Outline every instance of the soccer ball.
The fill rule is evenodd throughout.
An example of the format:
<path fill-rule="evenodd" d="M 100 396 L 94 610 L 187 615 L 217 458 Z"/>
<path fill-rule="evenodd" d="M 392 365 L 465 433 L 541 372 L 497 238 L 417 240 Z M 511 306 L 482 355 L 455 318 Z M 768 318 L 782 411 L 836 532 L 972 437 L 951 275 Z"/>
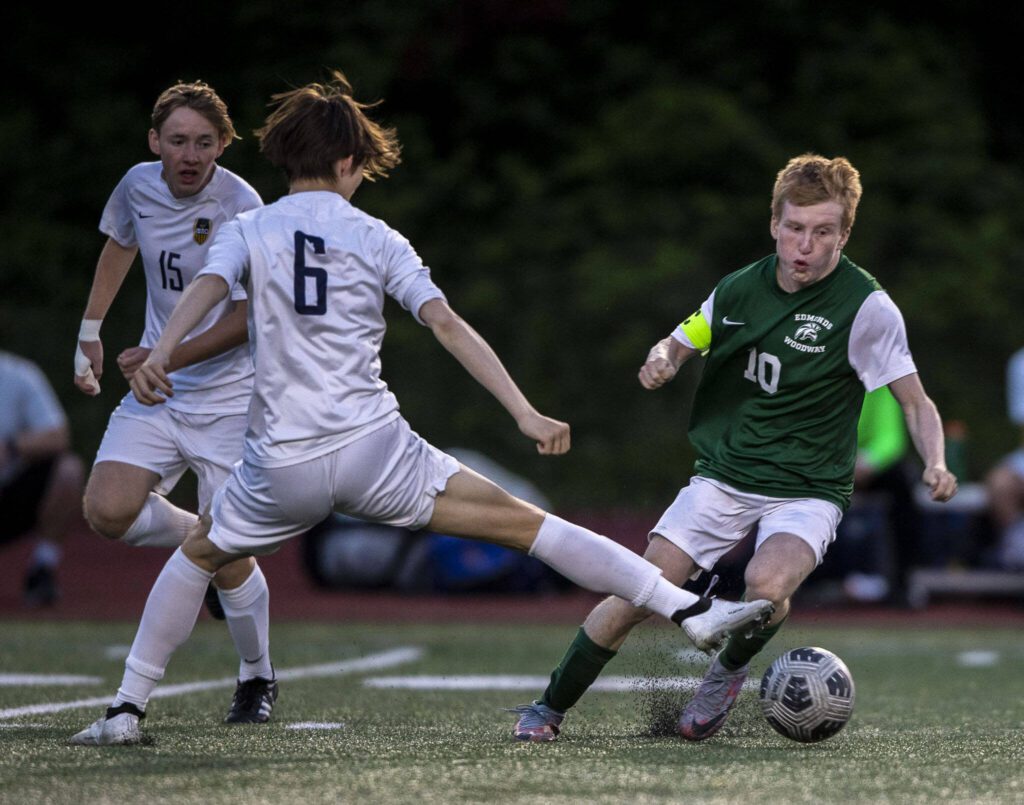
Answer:
<path fill-rule="evenodd" d="M 824 649 L 816 647 L 803 647 L 790 650 L 777 658 L 762 676 L 759 698 L 763 714 L 770 725 L 787 738 L 806 743 L 822 741 L 836 734 L 851 718 L 855 697 L 855 686 L 848 668 L 838 656 Z"/>

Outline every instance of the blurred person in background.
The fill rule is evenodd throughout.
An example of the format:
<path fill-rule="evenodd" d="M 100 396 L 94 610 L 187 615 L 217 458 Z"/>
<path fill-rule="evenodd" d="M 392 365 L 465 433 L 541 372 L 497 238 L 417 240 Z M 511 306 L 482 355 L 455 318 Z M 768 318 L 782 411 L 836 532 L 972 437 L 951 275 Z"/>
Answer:
<path fill-rule="evenodd" d="M 65 414 L 51 386 L 38 366 L 27 359 L 5 352 L 0 352 L 0 505 L 0 544 L 28 535 L 34 536 L 37 541 L 24 581 L 25 602 L 31 606 L 51 606 L 58 597 L 56 572 L 61 556 L 61 544 L 72 521 L 78 514 L 82 492 L 84 472 L 82 460 L 70 451 L 70 432 Z"/>
<path fill-rule="evenodd" d="M 986 478 L 990 514 L 998 534 L 998 539 L 994 563 L 1006 569 L 1024 570 L 1024 348 L 1013 354 L 1008 362 L 1006 376 L 1008 414 L 1011 422 L 1018 428 L 1020 440 L 1018 447 L 989 472 Z"/>

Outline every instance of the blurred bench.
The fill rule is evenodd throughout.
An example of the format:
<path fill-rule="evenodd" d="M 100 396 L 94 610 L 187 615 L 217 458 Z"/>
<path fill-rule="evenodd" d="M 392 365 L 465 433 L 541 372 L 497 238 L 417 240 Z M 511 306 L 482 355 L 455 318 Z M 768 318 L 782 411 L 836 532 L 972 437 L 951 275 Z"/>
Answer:
<path fill-rule="evenodd" d="M 910 605 L 915 608 L 925 608 L 933 595 L 972 596 L 1024 596 L 1024 574 L 1006 571 L 957 568 L 918 568 L 910 573 L 907 584 L 907 595 Z M 944 520 L 966 520 L 984 515 L 988 506 L 987 494 L 983 484 L 971 483 L 962 486 L 955 497 L 946 504 L 931 501 L 927 488 L 920 484 L 915 490 L 915 502 L 925 515 Z"/>

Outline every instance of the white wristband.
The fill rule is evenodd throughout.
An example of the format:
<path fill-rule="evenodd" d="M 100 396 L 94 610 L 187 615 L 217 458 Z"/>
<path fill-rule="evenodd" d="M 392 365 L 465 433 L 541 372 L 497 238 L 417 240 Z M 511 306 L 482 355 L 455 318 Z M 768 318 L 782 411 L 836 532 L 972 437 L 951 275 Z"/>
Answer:
<path fill-rule="evenodd" d="M 78 340 L 87 342 L 92 341 L 99 341 L 100 328 L 102 324 L 103 319 L 83 319 L 81 323 Z"/>

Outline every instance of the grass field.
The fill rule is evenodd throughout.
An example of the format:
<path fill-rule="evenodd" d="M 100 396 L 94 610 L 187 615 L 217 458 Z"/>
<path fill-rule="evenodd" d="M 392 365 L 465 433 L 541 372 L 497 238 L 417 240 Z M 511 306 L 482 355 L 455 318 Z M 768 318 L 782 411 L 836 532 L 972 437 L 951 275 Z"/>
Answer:
<path fill-rule="evenodd" d="M 67 706 L 90 698 L 104 703 L 117 687 L 133 624 L 4 623 L 0 670 L 0 803 L 174 802 L 179 803 L 469 802 L 1024 802 L 1024 694 L 1021 679 L 1024 639 L 1017 630 L 787 629 L 771 644 L 752 677 L 787 646 L 822 645 L 844 657 L 856 679 L 858 700 L 852 722 L 837 737 L 817 745 L 798 745 L 775 734 L 759 715 L 754 690 L 746 691 L 725 730 L 704 744 L 688 744 L 651 728 L 672 715 L 689 694 L 623 681 L 624 692 L 591 692 L 567 719 L 562 741 L 542 746 L 517 743 L 509 736 L 514 717 L 501 709 L 531 700 L 572 635 L 573 626 L 355 626 L 275 624 L 271 635 L 278 670 L 285 679 L 271 725 L 230 728 L 219 723 L 230 699 L 235 660 L 223 625 L 203 622 L 172 664 L 145 723 L 151 744 L 137 747 L 68 747 L 65 740 L 100 714 L 104 705 Z M 681 636 L 665 626 L 638 630 L 606 674 L 644 679 L 698 676 L 704 663 L 683 649 Z M 34 679 L 57 684 L 28 685 L 14 674 L 79 675 L 88 680 Z M 470 676 L 479 690 L 438 689 L 466 683 Z M 198 689 L 183 693 L 175 686 L 204 682 Z"/>

